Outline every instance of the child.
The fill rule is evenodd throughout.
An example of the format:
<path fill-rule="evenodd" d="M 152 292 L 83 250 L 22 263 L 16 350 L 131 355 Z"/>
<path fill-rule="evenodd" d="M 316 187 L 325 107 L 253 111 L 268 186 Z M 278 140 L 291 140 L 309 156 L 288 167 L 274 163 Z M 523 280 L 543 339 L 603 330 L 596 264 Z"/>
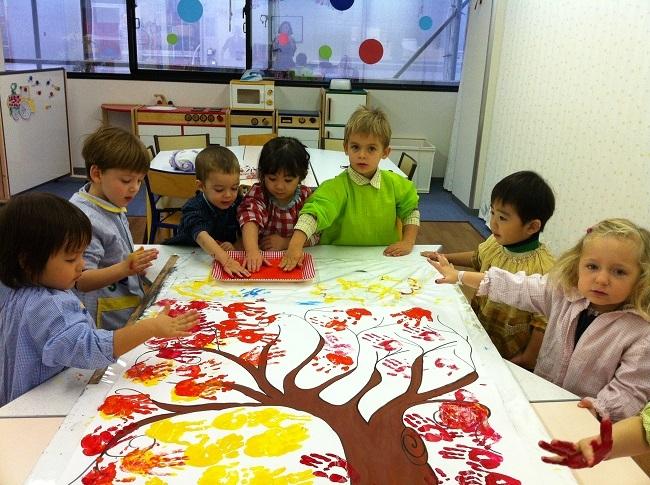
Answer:
<path fill-rule="evenodd" d="M 121 327 L 128 319 L 133 310 L 140 302 L 144 292 L 139 276 L 146 270 L 157 257 L 157 250 L 139 250 L 134 252 L 134 246 L 126 214 L 126 207 L 135 197 L 149 168 L 150 156 L 141 141 L 131 133 L 116 127 L 102 127 L 86 138 L 82 150 L 89 182 L 71 197 L 70 201 L 87 215 L 92 225 L 92 238 L 84 253 L 85 269 L 76 284 L 77 294 L 92 316 L 99 328 L 114 330 Z"/>
<path fill-rule="evenodd" d="M 236 156 L 227 148 L 220 146 L 209 146 L 197 154 L 195 162 L 198 191 L 195 197 L 189 200 L 182 208 L 182 219 L 176 235 L 164 243 L 169 244 L 200 246 L 204 251 L 214 257 L 229 275 L 249 276 L 250 274 L 242 265 L 228 255 L 227 251 L 233 250 L 239 231 L 239 224 L 237 220 L 237 208 L 241 202 L 242 198 L 239 192 L 240 176 L 240 168 Z"/>
<path fill-rule="evenodd" d="M 544 314 L 549 321 L 535 369 L 536 374 L 584 398 L 579 405 L 601 416 L 617 421 L 637 414 L 650 398 L 650 247 L 650 233 L 625 219 L 607 219 L 590 228 L 577 245 L 562 256 L 548 275 L 526 275 L 522 272 L 516 274 L 494 267 L 483 273 L 459 272 L 441 255 L 438 262 L 428 260 L 444 276 L 436 282 L 461 283 L 478 289 L 477 294 L 526 310 Z"/>
<path fill-rule="evenodd" d="M 398 256 L 410 253 L 415 242 L 419 226 L 418 195 L 412 182 L 401 176 L 392 172 L 378 169 L 380 160 L 387 157 L 390 151 L 391 128 L 383 111 L 360 106 L 349 119 L 344 132 L 344 148 L 350 163 L 349 168 L 333 179 L 323 182 L 304 205 L 287 250 L 279 266 L 288 271 L 301 264 L 304 244 L 314 233 L 320 232 L 320 244 L 349 245 L 389 245 L 384 251 L 385 256 Z M 403 221 L 403 235 L 400 229 L 397 219 Z"/>
<path fill-rule="evenodd" d="M 311 189 L 301 184 L 307 175 L 309 167 L 309 154 L 303 144 L 295 138 L 279 137 L 267 142 L 263 147 L 259 158 L 258 171 L 259 183 L 254 184 L 243 200 L 238 209 L 238 217 L 242 230 L 243 245 L 246 252 L 246 268 L 251 272 L 257 272 L 263 263 L 268 264 L 261 255 L 260 246 L 262 250 L 283 250 L 287 249 L 300 210 L 311 193 Z M 314 235 L 305 242 L 310 246 L 317 244 L 318 238 Z"/>
<path fill-rule="evenodd" d="M 507 176 L 494 186 L 491 196 L 491 213 L 490 226 L 493 234 L 473 252 L 445 254 L 446 258 L 451 264 L 470 267 L 483 273 L 493 266 L 515 273 L 523 271 L 527 274 L 545 274 L 551 269 L 554 259 L 547 247 L 539 242 L 539 236 L 553 212 L 555 204 L 553 192 L 544 180 L 535 172 L 522 171 Z M 546 326 L 546 319 L 540 315 L 524 311 L 490 300 L 484 296 L 474 296 L 471 302 L 472 308 L 501 355 L 512 362 L 530 370 L 534 369 Z M 421 254 L 437 261 L 439 255 L 434 252 L 425 252 Z"/>
<path fill-rule="evenodd" d="M 34 192 L 14 197 L 0 212 L 0 332 L 0 407 L 68 367 L 89 368 L 103 368 L 115 362 L 119 356 L 153 337 L 169 338 L 189 335 L 188 331 L 198 320 L 198 314 L 193 310 L 175 318 L 168 316 L 169 307 L 153 318 L 148 318 L 113 332 L 95 328 L 93 320 L 71 289 L 81 276 L 84 265 L 84 249 L 91 240 L 91 223 L 83 212 L 69 202 L 54 195 Z"/>
<path fill-rule="evenodd" d="M 558 440 L 553 440 L 549 443 L 544 441 L 538 443 L 541 448 L 557 455 L 552 457 L 542 457 L 542 462 L 565 465 L 571 468 L 579 468 L 592 467 L 604 459 L 612 459 L 627 456 L 634 456 L 650 452 L 650 403 L 647 403 L 641 414 L 620 421 L 613 425 L 609 419 L 602 419 L 600 427 L 600 435 L 585 438 L 576 443 Z"/>

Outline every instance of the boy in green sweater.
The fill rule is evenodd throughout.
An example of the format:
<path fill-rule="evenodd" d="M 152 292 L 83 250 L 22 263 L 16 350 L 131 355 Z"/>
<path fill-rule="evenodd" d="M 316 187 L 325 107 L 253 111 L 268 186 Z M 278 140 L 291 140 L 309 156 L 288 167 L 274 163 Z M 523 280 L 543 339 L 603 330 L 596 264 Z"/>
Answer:
<path fill-rule="evenodd" d="M 418 196 L 413 183 L 402 176 L 389 171 L 378 169 L 380 161 L 390 154 L 391 127 L 383 111 L 360 106 L 349 119 L 344 131 L 344 149 L 349 158 L 349 167 L 335 178 L 322 183 L 306 202 L 302 209 L 287 250 L 280 264 L 284 270 L 289 271 L 302 263 L 304 242 L 319 231 L 321 244 L 360 246 L 388 245 L 383 254 L 389 256 L 399 256 L 411 253 L 419 228 L 420 216 L 418 208 Z M 398 219 L 402 221 L 403 231 L 397 223 Z"/>

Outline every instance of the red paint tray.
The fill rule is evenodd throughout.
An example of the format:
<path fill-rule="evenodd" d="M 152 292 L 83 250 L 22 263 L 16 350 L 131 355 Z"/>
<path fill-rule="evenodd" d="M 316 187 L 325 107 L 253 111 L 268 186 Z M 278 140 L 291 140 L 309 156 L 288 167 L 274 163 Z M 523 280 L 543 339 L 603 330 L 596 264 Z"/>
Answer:
<path fill-rule="evenodd" d="M 215 260 L 213 264 L 212 277 L 218 280 L 225 281 L 238 281 L 247 280 L 259 282 L 307 281 L 315 278 L 315 268 L 311 254 L 305 253 L 302 267 L 296 267 L 293 271 L 286 272 L 278 267 L 285 251 L 262 251 L 263 256 L 272 264 L 270 266 L 264 265 L 256 272 L 249 277 L 230 276 L 224 270 L 221 264 Z M 234 259 L 242 263 L 245 255 L 245 251 L 229 251 L 228 254 Z"/>

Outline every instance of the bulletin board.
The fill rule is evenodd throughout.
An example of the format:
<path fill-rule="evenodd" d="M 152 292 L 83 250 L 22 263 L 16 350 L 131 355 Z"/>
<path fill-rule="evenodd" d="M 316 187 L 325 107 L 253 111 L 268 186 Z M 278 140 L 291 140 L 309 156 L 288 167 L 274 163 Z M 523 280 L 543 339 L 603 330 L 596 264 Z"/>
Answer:
<path fill-rule="evenodd" d="M 71 172 L 71 165 L 64 69 L 58 69 L 19 71 L 0 73 L 0 139 L 0 170 L 2 177 L 2 183 L 0 187 L 0 198 L 6 198 Z"/>

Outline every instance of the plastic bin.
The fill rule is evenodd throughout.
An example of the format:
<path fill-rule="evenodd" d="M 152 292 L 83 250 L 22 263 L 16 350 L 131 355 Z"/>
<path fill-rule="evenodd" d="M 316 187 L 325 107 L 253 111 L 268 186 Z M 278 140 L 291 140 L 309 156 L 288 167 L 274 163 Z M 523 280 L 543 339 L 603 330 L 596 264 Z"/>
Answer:
<path fill-rule="evenodd" d="M 430 191 L 430 186 L 435 153 L 436 148 L 428 140 L 420 138 L 404 138 L 400 137 L 391 139 L 391 153 L 390 158 L 394 163 L 398 164 L 402 152 L 405 152 L 417 161 L 417 167 L 414 175 L 413 180 L 418 192 L 427 193 Z"/>

